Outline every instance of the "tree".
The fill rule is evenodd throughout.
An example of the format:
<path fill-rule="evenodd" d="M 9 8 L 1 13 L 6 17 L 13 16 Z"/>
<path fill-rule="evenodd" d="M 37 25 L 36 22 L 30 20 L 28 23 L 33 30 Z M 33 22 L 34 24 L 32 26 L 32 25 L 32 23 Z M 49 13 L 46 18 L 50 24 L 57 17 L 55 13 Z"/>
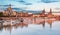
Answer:
<path fill-rule="evenodd" d="M 0 17 L 4 16 L 3 15 L 3 12 L 0 12 Z"/>

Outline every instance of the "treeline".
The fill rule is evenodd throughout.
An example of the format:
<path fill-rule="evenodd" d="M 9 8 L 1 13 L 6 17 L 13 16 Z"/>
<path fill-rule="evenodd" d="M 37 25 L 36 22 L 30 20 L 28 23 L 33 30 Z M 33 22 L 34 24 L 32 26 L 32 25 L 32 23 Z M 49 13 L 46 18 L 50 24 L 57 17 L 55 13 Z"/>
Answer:
<path fill-rule="evenodd" d="M 12 16 L 9 14 L 5 16 L 4 16 L 3 12 L 0 12 L 0 17 L 16 17 L 16 16 L 12 15 L 14 16 Z"/>

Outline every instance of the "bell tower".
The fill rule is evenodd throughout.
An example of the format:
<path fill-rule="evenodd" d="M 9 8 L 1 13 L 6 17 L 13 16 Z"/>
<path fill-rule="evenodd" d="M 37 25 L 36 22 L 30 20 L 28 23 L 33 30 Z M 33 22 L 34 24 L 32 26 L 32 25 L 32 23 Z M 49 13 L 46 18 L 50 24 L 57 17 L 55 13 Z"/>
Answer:
<path fill-rule="evenodd" d="M 42 13 L 45 14 L 45 9 L 43 9 Z"/>
<path fill-rule="evenodd" d="M 49 14 L 52 14 L 52 10 L 51 8 Z"/>
<path fill-rule="evenodd" d="M 9 6 L 7 10 L 10 12 L 12 12 L 11 4 L 9 4 Z"/>

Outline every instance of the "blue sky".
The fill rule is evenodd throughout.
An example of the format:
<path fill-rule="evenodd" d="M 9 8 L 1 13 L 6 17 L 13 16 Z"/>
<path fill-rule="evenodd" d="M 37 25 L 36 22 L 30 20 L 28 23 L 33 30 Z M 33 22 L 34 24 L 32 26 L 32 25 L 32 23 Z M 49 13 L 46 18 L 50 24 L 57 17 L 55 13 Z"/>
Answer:
<path fill-rule="evenodd" d="M 8 6 L 9 4 L 13 5 L 12 8 L 20 8 L 20 10 L 28 10 L 35 11 L 39 11 L 45 9 L 47 10 L 45 11 L 49 11 L 50 7 L 51 9 L 52 7 L 53 11 L 60 11 L 60 0 L 0 0 L 0 6 L 3 5 L 4 6 L 4 5 Z M 0 9 L 2 8 L 4 7 L 1 7 L 0 8 Z"/>

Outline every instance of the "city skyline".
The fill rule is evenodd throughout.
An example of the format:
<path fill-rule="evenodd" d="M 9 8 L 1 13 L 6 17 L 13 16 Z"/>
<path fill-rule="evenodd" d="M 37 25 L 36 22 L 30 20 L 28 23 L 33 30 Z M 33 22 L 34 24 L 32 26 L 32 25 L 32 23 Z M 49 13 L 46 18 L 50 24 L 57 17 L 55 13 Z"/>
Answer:
<path fill-rule="evenodd" d="M 0 0 L 0 35 L 60 35 L 60 0 Z"/>

